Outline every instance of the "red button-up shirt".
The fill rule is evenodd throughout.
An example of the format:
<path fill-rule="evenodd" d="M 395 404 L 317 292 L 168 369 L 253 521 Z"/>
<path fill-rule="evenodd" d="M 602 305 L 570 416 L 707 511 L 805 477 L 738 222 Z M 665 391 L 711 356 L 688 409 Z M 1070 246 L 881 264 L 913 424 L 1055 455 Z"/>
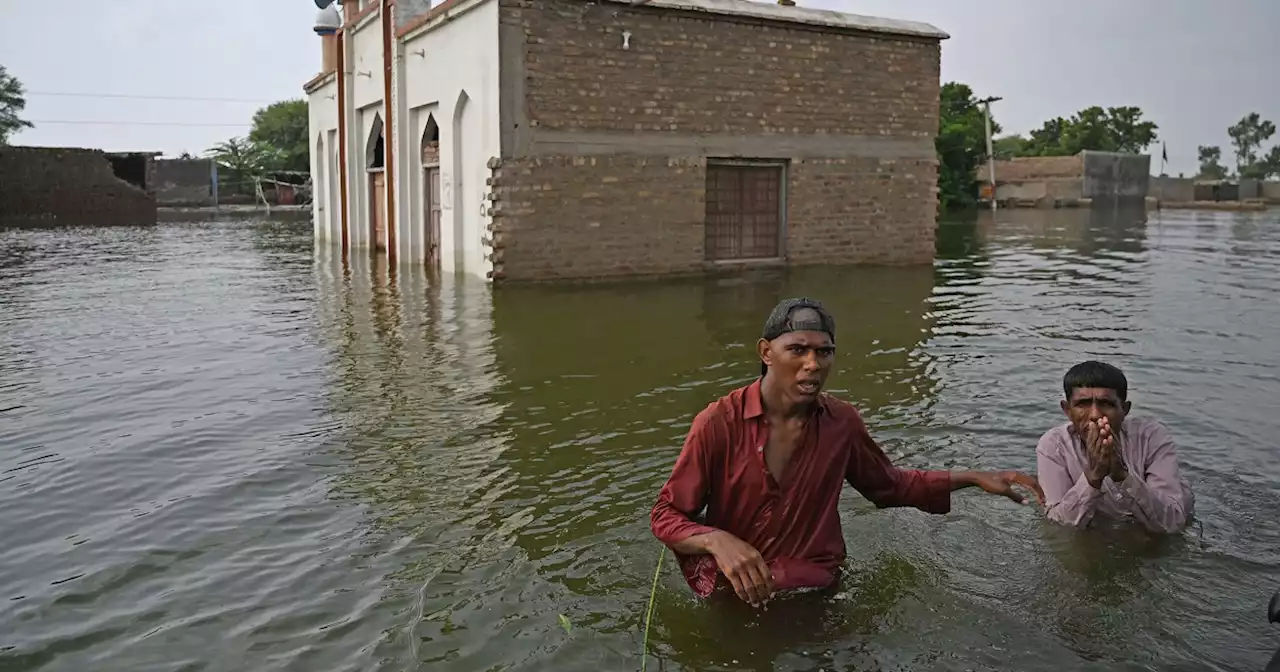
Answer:
<path fill-rule="evenodd" d="M 829 586 L 846 554 L 837 504 L 845 481 L 879 507 L 912 506 L 931 513 L 947 513 L 950 509 L 950 473 L 896 468 L 870 436 L 857 410 L 851 404 L 822 394 L 801 444 L 790 460 L 783 482 L 779 484 L 768 470 L 764 457 L 770 429 L 763 412 L 759 380 L 714 402 L 696 416 L 674 468 L 650 514 L 653 534 L 669 548 L 689 537 L 718 530 L 731 533 L 757 549 L 773 572 L 775 590 Z M 710 555 L 685 556 L 677 553 L 684 576 L 693 590 L 703 598 L 711 594 L 722 575 Z M 701 523 L 692 519 L 706 509 Z"/>

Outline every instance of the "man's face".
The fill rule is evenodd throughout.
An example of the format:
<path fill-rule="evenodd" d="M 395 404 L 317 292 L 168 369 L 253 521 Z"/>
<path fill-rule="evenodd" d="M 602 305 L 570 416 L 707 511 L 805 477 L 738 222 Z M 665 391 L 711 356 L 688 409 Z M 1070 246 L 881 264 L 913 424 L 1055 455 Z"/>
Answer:
<path fill-rule="evenodd" d="M 769 368 L 769 372 L 788 396 L 798 401 L 808 401 L 816 398 L 824 385 L 834 362 L 835 346 L 827 333 L 816 331 L 798 331 L 784 334 L 771 341 L 761 340 L 758 345 L 760 358 Z"/>
<path fill-rule="evenodd" d="M 1107 418 L 1112 428 L 1117 429 L 1121 427 L 1123 420 L 1131 408 L 1131 402 L 1121 400 L 1115 390 L 1108 388 L 1074 388 L 1070 398 L 1062 402 L 1062 408 L 1076 430 L 1082 434 L 1089 423 L 1103 417 Z"/>

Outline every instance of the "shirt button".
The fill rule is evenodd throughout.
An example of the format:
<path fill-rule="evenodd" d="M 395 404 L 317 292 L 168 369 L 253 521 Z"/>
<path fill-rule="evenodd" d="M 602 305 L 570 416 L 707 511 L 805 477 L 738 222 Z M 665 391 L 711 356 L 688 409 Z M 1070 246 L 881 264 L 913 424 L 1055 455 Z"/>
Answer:
<path fill-rule="evenodd" d="M 759 452 L 763 452 L 764 448 L 764 446 L 762 445 L 757 448 L 758 453 Z"/>

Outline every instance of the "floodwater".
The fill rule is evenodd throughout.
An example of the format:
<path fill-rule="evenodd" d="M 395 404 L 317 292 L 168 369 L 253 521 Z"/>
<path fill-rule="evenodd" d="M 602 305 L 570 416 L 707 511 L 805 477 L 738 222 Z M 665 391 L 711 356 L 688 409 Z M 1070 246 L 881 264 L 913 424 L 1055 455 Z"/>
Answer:
<path fill-rule="evenodd" d="M 370 261 L 347 267 L 314 247 L 306 222 L 207 221 L 142 228 L 0 231 L 0 671 L 379 670 L 638 670 L 645 612 L 660 548 L 648 532 L 647 513 L 695 412 L 755 373 L 752 344 L 771 305 L 782 296 L 809 295 L 828 302 L 841 328 L 833 391 L 860 405 L 884 448 L 903 466 L 1034 469 L 1035 440 L 1056 422 L 1061 373 L 1083 357 L 1105 357 L 1129 373 L 1136 412 L 1157 414 L 1174 430 L 1197 497 L 1198 523 L 1180 538 L 1158 539 L 1124 528 L 1078 533 L 1045 524 L 1034 509 L 964 490 L 947 516 L 876 510 L 850 489 L 841 503 L 850 556 L 838 595 L 776 600 L 766 612 L 695 600 L 666 557 L 650 635 L 648 670 L 1258 670 L 1280 645 L 1280 628 L 1266 624 L 1265 605 L 1280 582 L 1280 473 L 1273 439 L 1280 434 L 1280 215 L 1269 213 L 1016 212 L 942 224 L 936 265 L 902 269 L 822 269 L 660 283 L 490 288 L 402 273 L 391 281 Z"/>

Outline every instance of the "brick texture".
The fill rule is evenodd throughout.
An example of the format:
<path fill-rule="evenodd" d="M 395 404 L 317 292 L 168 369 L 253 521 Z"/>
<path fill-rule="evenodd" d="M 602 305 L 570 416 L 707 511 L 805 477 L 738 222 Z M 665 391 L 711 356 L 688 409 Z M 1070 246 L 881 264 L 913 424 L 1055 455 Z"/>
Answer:
<path fill-rule="evenodd" d="M 913 262 L 926 263 L 933 259 L 935 247 L 937 161 L 866 159 L 824 159 L 793 162 L 790 171 L 787 218 L 787 240 L 788 263 L 794 265 L 856 263 L 896 264 Z"/>
<path fill-rule="evenodd" d="M 1021 157 L 995 162 L 996 177 L 998 182 L 1020 182 L 1032 180 L 1065 179 L 1081 179 L 1084 173 L 1084 163 L 1081 155 L 1056 157 Z M 979 167 L 977 179 L 982 182 L 989 182 L 989 166 L 984 163 Z"/>
<path fill-rule="evenodd" d="M 646 275 L 690 274 L 701 271 L 704 257 L 705 163 L 702 159 L 659 159 L 629 156 L 585 157 L 556 157 L 524 158 L 496 163 L 490 183 L 494 229 L 492 241 L 496 278 L 530 280 Z"/>
<path fill-rule="evenodd" d="M 96 150 L 54 148 L 0 147 L 0 225 L 154 225 L 157 219 L 156 200 L 143 190 L 116 178 L 104 153 Z"/>
<path fill-rule="evenodd" d="M 892 39 L 791 24 L 755 22 L 662 8 L 634 8 L 610 2 L 589 3 L 566 0 L 503 1 L 508 13 L 516 13 L 528 32 L 526 59 L 529 121 L 538 128 L 637 131 L 860 134 L 931 138 L 937 133 L 940 49 L 936 41 Z M 623 30 L 631 32 L 630 49 L 622 50 Z"/>
<path fill-rule="evenodd" d="M 525 156 L 508 151 L 494 164 L 492 237 L 496 277 L 507 279 L 577 278 L 698 272 L 704 268 L 705 168 L 708 158 L 748 157 L 789 161 L 784 255 L 789 264 L 848 263 L 930 263 L 934 255 L 937 167 L 930 148 L 938 126 L 940 47 L 937 41 L 706 14 L 687 10 L 565 0 L 501 0 L 501 22 L 523 30 L 524 112 L 531 148 Z M 648 138 L 696 138 L 700 133 L 732 138 L 741 149 L 728 157 L 706 156 L 694 141 L 671 157 L 642 150 Z M 565 134 L 615 138 L 611 154 L 563 155 Z M 559 148 L 543 156 L 537 139 L 556 132 Z M 793 139 L 824 138 L 803 150 L 778 150 Z M 924 147 L 927 158 L 895 156 L 893 147 Z M 622 49 L 624 31 L 630 32 L 630 49 Z"/>

